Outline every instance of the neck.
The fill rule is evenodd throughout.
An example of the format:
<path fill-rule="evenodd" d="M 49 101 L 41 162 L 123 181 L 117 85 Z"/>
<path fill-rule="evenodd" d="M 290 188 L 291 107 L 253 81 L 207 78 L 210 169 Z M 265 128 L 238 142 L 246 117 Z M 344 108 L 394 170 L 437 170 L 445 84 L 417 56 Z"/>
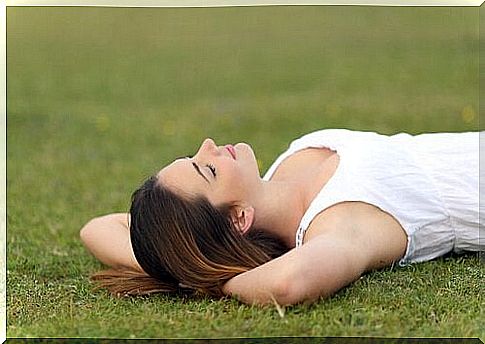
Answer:
<path fill-rule="evenodd" d="M 255 207 L 256 211 L 255 216 L 255 227 L 260 228 L 281 239 L 287 246 L 291 248 L 295 246 L 295 235 L 299 224 L 306 208 L 306 201 L 304 191 L 304 187 L 297 182 L 279 181 L 262 181 L 262 195 Z"/>

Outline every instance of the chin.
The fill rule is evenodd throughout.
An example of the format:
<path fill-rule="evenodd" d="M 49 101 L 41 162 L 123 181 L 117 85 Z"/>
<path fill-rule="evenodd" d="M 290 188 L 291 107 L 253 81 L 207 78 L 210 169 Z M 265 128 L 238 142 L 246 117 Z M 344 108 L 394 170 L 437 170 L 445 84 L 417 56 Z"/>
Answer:
<path fill-rule="evenodd" d="M 254 152 L 252 148 L 249 144 L 242 142 L 243 143 L 238 143 L 234 146 L 239 154 L 236 159 L 239 163 L 243 162 L 246 167 L 245 169 L 247 172 L 252 171 L 249 173 L 256 173 L 260 179 L 260 172 L 256 157 Z"/>
<path fill-rule="evenodd" d="M 249 151 L 253 152 L 253 150 L 250 144 L 243 142 L 241 142 L 234 145 L 234 147 L 238 149 L 251 150 Z"/>

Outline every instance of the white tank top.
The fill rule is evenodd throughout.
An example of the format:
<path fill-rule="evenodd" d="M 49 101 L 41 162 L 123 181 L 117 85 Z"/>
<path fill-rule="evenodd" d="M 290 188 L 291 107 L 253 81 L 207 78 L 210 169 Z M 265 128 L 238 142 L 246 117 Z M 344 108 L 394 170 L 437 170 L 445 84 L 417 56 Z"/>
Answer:
<path fill-rule="evenodd" d="M 302 245 L 305 232 L 313 219 L 324 210 L 335 204 L 348 201 L 358 201 L 374 205 L 394 217 L 404 229 L 408 237 L 408 244 L 406 253 L 400 264 L 430 260 L 453 250 L 484 250 L 484 242 L 478 242 L 480 235 L 485 238 L 482 226 L 479 233 L 479 132 L 426 134 L 414 136 L 403 133 L 391 136 L 386 136 L 371 132 L 359 132 L 342 129 L 327 129 L 308 134 L 292 142 L 287 150 L 276 159 L 262 179 L 268 181 L 282 161 L 299 150 L 325 147 L 337 152 L 340 158 L 338 166 L 334 174 L 313 200 L 303 216 L 296 232 L 296 248 Z"/>

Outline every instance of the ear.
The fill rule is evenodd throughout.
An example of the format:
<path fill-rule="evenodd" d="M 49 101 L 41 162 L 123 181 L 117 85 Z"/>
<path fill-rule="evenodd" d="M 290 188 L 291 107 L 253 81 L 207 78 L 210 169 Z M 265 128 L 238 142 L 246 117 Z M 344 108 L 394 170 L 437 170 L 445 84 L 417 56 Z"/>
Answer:
<path fill-rule="evenodd" d="M 254 221 L 254 208 L 251 206 L 241 206 L 237 205 L 239 206 L 234 206 L 231 212 L 231 219 L 236 228 L 243 234 L 247 232 L 251 227 Z"/>

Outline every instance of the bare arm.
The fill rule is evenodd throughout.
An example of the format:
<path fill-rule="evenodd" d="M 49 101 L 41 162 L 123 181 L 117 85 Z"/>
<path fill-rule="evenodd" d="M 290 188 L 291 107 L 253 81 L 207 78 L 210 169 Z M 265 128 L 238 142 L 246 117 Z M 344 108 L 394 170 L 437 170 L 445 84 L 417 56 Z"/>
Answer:
<path fill-rule="evenodd" d="M 281 305 L 288 305 L 303 302 L 311 302 L 322 296 L 329 296 L 359 278 L 366 269 L 367 261 L 355 246 L 347 241 L 329 234 L 317 237 L 301 247 L 290 251 L 284 255 L 265 264 L 231 279 L 224 287 L 224 292 L 237 297 L 241 301 L 252 304 L 267 304 L 275 301 Z"/>
<path fill-rule="evenodd" d="M 405 253 L 407 238 L 399 224 L 388 215 L 368 205 L 364 205 L 356 208 L 354 204 L 351 212 L 346 208 L 339 207 L 345 211 L 337 217 L 339 221 L 333 222 L 331 217 L 321 217 L 320 221 L 316 221 L 312 224 L 314 231 L 321 233 L 315 236 L 302 246 L 289 252 L 282 256 L 245 273 L 236 276 L 227 282 L 223 289 L 226 294 L 233 295 L 242 301 L 248 303 L 266 304 L 275 301 L 282 305 L 313 301 L 322 296 L 329 296 L 357 279 L 366 271 L 384 267 L 401 258 Z M 348 213 L 353 216 L 343 216 Z"/>
<path fill-rule="evenodd" d="M 143 271 L 135 259 L 132 249 L 130 239 L 128 223 L 129 214 L 125 213 L 116 213 L 98 217 L 91 220 L 81 229 L 80 234 L 81 240 L 89 251 L 101 262 L 115 269 L 129 269 L 139 271 Z"/>

